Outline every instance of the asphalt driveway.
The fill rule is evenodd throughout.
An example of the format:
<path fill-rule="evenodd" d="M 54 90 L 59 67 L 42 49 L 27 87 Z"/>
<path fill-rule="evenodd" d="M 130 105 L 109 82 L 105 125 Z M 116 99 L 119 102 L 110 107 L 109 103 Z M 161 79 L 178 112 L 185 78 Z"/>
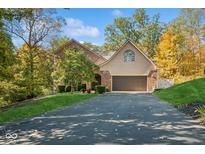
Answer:
<path fill-rule="evenodd" d="M 159 101 L 158 99 L 150 94 L 116 94 L 110 93 L 85 101 L 75 105 L 66 107 L 62 109 L 49 112 L 40 116 L 25 120 L 19 123 L 12 124 L 5 126 L 0 126 L 0 144 L 77 144 L 205 144 L 205 128 L 199 125 L 198 122 L 186 116 L 164 102 Z M 9 133 L 18 135 L 16 139 L 12 138 L 12 136 L 5 136 Z"/>

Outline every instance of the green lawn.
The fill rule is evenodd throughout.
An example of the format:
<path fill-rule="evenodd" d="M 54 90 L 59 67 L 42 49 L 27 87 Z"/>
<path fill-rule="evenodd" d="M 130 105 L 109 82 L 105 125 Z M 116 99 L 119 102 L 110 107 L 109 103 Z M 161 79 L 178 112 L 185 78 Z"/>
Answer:
<path fill-rule="evenodd" d="M 9 122 L 19 120 L 24 118 L 31 117 L 35 115 L 38 115 L 51 110 L 59 108 L 76 103 L 77 103 L 83 100 L 91 98 L 97 95 L 98 94 L 90 94 L 72 93 L 74 94 L 68 93 L 58 93 L 60 94 L 52 95 L 48 96 L 40 99 L 34 100 L 23 106 L 19 107 L 13 107 L 8 110 L 4 112 L 1 112 L 0 110 L 0 123 Z"/>
<path fill-rule="evenodd" d="M 205 100 L 205 78 L 199 78 L 201 79 L 197 79 L 180 84 L 176 85 L 166 89 L 154 92 L 154 95 L 160 98 L 161 99 L 166 101 L 175 106 L 178 106 L 186 104 L 193 103 L 198 101 Z"/>

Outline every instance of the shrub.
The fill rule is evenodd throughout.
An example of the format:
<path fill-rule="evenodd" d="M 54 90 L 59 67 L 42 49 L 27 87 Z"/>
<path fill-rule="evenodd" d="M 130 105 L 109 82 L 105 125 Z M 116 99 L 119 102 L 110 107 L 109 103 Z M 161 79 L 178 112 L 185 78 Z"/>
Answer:
<path fill-rule="evenodd" d="M 9 102 L 5 101 L 3 97 L 0 97 L 0 108 L 5 106 L 9 105 Z"/>
<path fill-rule="evenodd" d="M 109 88 L 106 87 L 106 92 L 110 92 Z"/>
<path fill-rule="evenodd" d="M 6 82 L 2 81 L 0 83 L 0 107 L 6 106 L 16 101 L 21 101 L 26 99 L 28 94 L 27 95 L 27 91 L 25 87 L 20 87 L 10 82 Z"/>
<path fill-rule="evenodd" d="M 49 95 L 53 93 L 54 92 L 50 89 L 52 88 L 43 88 L 42 90 L 42 94 L 45 95 Z"/>
<path fill-rule="evenodd" d="M 65 92 L 65 86 L 63 85 L 59 85 L 58 88 L 58 92 L 63 93 L 61 92 Z"/>
<path fill-rule="evenodd" d="M 78 84 L 78 89 L 76 90 L 81 91 L 87 90 L 86 89 L 86 84 L 80 84 L 79 86 Z"/>
<path fill-rule="evenodd" d="M 106 91 L 106 87 L 103 85 L 97 85 L 96 88 L 96 92 L 100 94 L 107 92 Z"/>
<path fill-rule="evenodd" d="M 201 115 L 201 116 L 205 117 L 205 105 L 201 106 L 195 111 L 198 111 Z"/>

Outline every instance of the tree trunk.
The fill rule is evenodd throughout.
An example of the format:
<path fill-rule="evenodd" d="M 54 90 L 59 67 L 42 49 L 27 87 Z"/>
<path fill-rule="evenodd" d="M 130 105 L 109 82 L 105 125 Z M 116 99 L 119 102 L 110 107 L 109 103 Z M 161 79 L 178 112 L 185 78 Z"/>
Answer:
<path fill-rule="evenodd" d="M 33 61 L 33 57 L 32 48 L 29 47 L 29 56 L 30 70 L 30 76 L 29 74 L 30 78 L 30 93 L 31 97 L 34 97 L 35 93 L 34 95 L 34 70 Z"/>

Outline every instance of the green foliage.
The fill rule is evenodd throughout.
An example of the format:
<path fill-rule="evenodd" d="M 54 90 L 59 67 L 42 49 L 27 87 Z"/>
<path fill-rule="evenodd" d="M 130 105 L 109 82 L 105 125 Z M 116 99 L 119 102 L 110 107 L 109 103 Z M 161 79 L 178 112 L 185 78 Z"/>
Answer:
<path fill-rule="evenodd" d="M 86 89 L 86 84 L 79 84 L 78 87 L 78 91 L 85 91 Z"/>
<path fill-rule="evenodd" d="M 23 100 L 27 98 L 27 92 L 25 88 L 21 87 L 20 87 L 16 85 L 11 82 L 3 81 L 1 81 L 0 84 L 0 94 L 2 101 L 0 103 L 0 107 L 3 107 L 10 104 L 16 102 L 14 101 L 19 101 Z"/>
<path fill-rule="evenodd" d="M 10 35 L 5 31 L 4 26 L 3 20 L 5 12 L 5 10 L 4 9 L 0 9 L 0 41 L 0 80 L 8 79 L 11 78 L 11 74 L 10 71 L 11 71 L 9 66 L 11 66 L 14 62 L 14 58 L 15 58 L 13 50 L 13 44 Z"/>
<path fill-rule="evenodd" d="M 159 14 L 154 15 L 152 19 L 147 15 L 144 9 L 137 9 L 131 18 L 122 18 L 122 17 L 115 19 L 113 24 L 107 26 L 105 30 L 105 37 L 106 42 L 104 47 L 108 50 L 116 50 L 123 43 L 128 39 L 130 39 L 135 43 L 141 48 L 145 50 L 147 52 L 148 56 L 152 58 L 155 55 L 156 51 L 156 46 L 159 41 L 160 36 L 163 28 L 162 27 L 161 23 L 159 21 Z"/>
<path fill-rule="evenodd" d="M 56 13 L 52 10 L 48 9 L 0 9 L 0 75 L 1 88 L 0 99 L 1 99 L 0 106 L 7 105 L 14 102 L 23 100 L 27 98 L 30 98 L 49 93 L 52 89 L 53 83 L 51 74 L 53 70 L 52 63 L 52 54 L 43 50 L 40 45 L 48 35 L 51 36 L 50 32 L 57 32 L 63 23 L 61 19 L 56 16 L 52 16 Z M 14 35 L 21 39 L 25 44 L 17 50 L 15 55 L 13 51 L 13 46 L 10 35 Z"/>
<path fill-rule="evenodd" d="M 78 87 L 79 83 L 86 82 L 91 82 L 95 80 L 95 76 L 94 71 L 97 67 L 97 66 L 90 62 L 81 51 L 72 49 L 67 49 L 66 51 L 65 49 L 65 54 L 63 60 L 59 59 L 56 60 L 56 65 L 59 67 L 56 67 L 54 73 L 53 71 L 53 76 L 56 80 L 55 79 L 55 83 L 63 83 L 64 85 L 71 86 L 71 91 L 73 91 Z"/>
<path fill-rule="evenodd" d="M 91 50 L 95 52 L 100 51 L 102 51 L 102 48 L 101 47 L 96 45 L 89 42 L 84 42 L 83 45 L 87 47 Z"/>
<path fill-rule="evenodd" d="M 197 110 L 204 118 L 205 116 L 205 105 L 202 106 L 197 109 Z"/>
<path fill-rule="evenodd" d="M 77 103 L 83 100 L 89 99 L 96 96 L 96 94 L 90 94 L 72 93 L 59 93 L 61 94 L 52 95 L 40 98 L 33 100 L 26 101 L 24 106 L 15 107 L 3 112 L 0 112 L 0 123 L 2 123 L 14 121 L 40 114 L 47 112 L 51 110 L 64 107 L 72 104 Z"/>
<path fill-rule="evenodd" d="M 14 81 L 18 86 L 26 88 L 28 96 L 29 97 L 33 97 L 44 94 L 43 93 L 43 89 L 47 88 L 51 89 L 52 85 L 51 73 L 50 67 L 52 67 L 52 61 L 50 55 L 45 51 L 40 48 L 36 48 L 35 51 L 38 54 L 34 54 L 31 59 L 29 50 L 25 44 L 23 47 L 18 49 L 16 55 L 17 64 L 14 67 L 15 73 L 14 77 Z M 32 68 L 31 65 L 31 60 L 32 62 Z"/>
<path fill-rule="evenodd" d="M 106 92 L 106 86 L 102 85 L 97 85 L 96 88 L 96 92 L 100 94 L 102 94 Z"/>
<path fill-rule="evenodd" d="M 158 91 L 157 91 L 153 94 L 159 97 L 159 98 L 166 101 L 175 106 L 178 106 L 186 104 L 193 103 L 199 101 L 205 100 L 205 79 L 203 78 L 199 78 L 201 79 L 196 79 L 191 81 L 185 82 L 181 84 L 176 85 L 166 89 Z"/>
<path fill-rule="evenodd" d="M 50 44 L 52 52 L 52 53 L 56 52 L 59 48 L 63 46 L 71 40 L 67 37 L 65 36 L 62 37 L 60 37 L 51 39 Z"/>

